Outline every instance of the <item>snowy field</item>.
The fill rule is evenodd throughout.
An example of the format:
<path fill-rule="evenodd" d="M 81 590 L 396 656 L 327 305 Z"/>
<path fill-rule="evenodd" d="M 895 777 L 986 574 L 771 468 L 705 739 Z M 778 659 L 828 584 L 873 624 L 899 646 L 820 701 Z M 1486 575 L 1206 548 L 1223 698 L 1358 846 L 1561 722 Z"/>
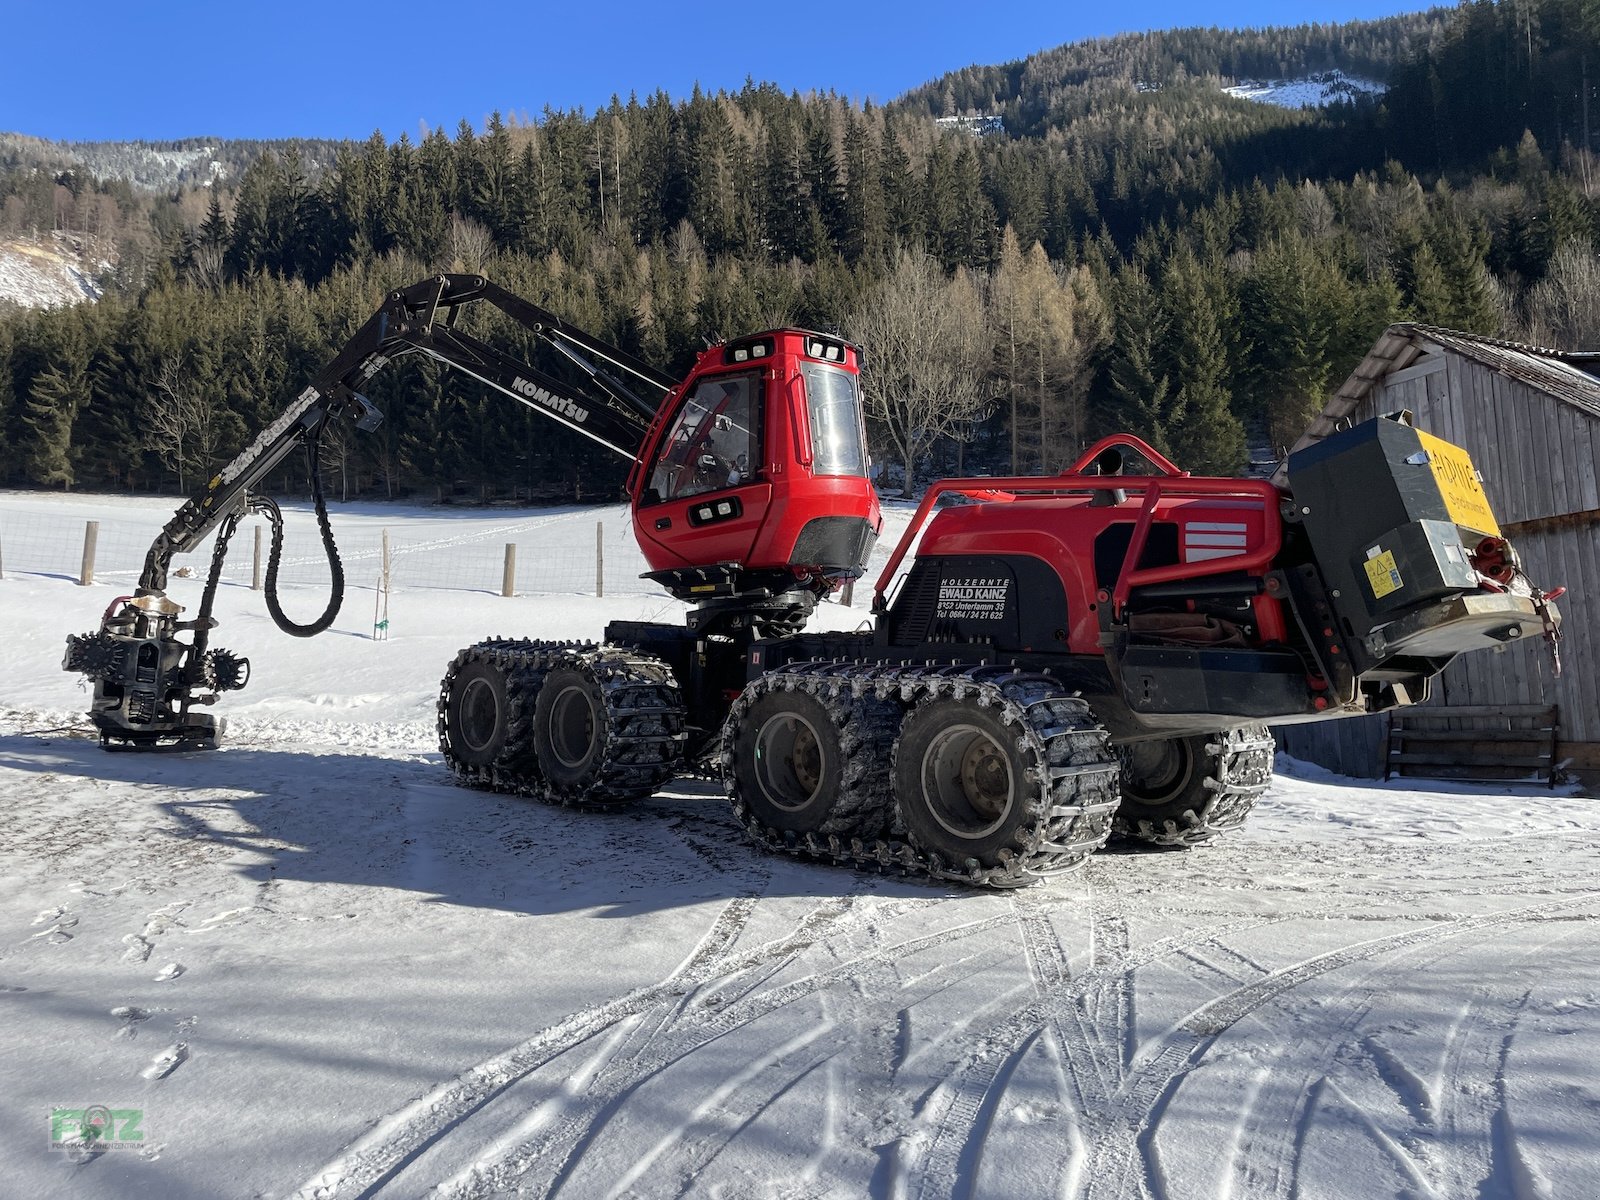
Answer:
<path fill-rule="evenodd" d="M 432 719 L 439 677 L 458 647 L 492 634 L 593 637 L 614 617 L 675 619 L 678 605 L 639 586 L 498 597 L 496 587 L 401 586 L 391 602 L 391 641 L 371 641 L 372 591 L 354 590 L 334 631 L 307 643 L 279 635 L 247 586 L 222 588 L 216 642 L 254 658 L 250 688 L 224 700 L 231 741 L 215 754 L 111 755 L 76 733 L 88 695 L 59 666 L 65 635 L 92 629 L 127 577 L 81 589 L 60 570 L 25 570 L 9 551 L 22 526 L 95 517 L 157 529 L 170 503 L 0 495 L 0 628 L 0 931 L 0 1195 L 139 1198 L 424 1196 L 719 1197 L 1573 1198 L 1600 1195 L 1600 815 L 1593 800 L 1529 789 L 1479 792 L 1357 785 L 1289 764 L 1243 833 L 1194 853 L 1102 852 L 1074 877 L 1016 894 L 983 894 L 768 857 L 747 846 L 711 784 L 687 782 L 624 812 L 576 812 L 454 787 L 438 756 Z M 335 513 L 335 531 L 357 543 L 388 526 L 398 540 L 523 545 L 522 559 L 593 552 L 595 520 L 621 521 L 618 507 L 455 514 L 378 508 Z M 91 1156 L 48 1149 L 52 1107 L 136 1112 L 145 1140 Z M 322 593 L 309 582 L 286 593 L 292 616 L 319 612 Z M 865 616 L 865 596 L 818 619 L 846 628 Z M 201 582 L 178 580 L 173 594 L 192 608 Z"/>

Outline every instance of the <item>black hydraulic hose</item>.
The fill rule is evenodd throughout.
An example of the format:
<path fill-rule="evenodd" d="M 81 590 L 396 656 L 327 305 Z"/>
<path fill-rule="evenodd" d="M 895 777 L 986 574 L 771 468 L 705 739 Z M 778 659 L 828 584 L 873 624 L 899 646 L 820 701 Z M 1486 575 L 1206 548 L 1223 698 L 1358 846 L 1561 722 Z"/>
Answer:
<path fill-rule="evenodd" d="M 244 514 L 239 512 L 232 512 L 220 525 L 216 537 L 210 570 L 196 619 L 196 629 L 191 658 L 192 662 L 198 664 L 205 654 L 212 624 L 211 615 L 229 542 L 234 534 Z"/>
<path fill-rule="evenodd" d="M 307 638 L 320 634 L 330 627 L 342 607 L 345 580 L 342 565 L 333 536 L 321 485 L 318 458 L 319 429 L 307 439 L 308 464 L 312 485 L 314 507 L 330 569 L 331 585 L 328 605 L 316 621 L 303 625 L 292 621 L 283 611 L 278 599 L 277 580 L 283 541 L 283 524 L 281 512 L 271 499 L 263 497 L 258 502 L 267 514 L 272 527 L 272 536 L 265 582 L 265 598 L 268 611 L 278 628 L 291 636 Z"/>

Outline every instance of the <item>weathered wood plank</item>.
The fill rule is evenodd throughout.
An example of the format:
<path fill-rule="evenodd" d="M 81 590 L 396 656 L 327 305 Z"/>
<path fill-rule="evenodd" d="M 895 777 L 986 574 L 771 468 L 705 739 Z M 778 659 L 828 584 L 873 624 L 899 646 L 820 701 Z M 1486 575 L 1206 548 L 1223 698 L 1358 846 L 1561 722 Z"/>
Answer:
<path fill-rule="evenodd" d="M 1522 519 L 1551 515 L 1558 512 L 1568 511 L 1565 456 L 1562 444 L 1562 411 L 1566 406 L 1554 398 L 1539 392 L 1540 406 L 1535 430 L 1541 452 L 1539 459 L 1529 464 L 1527 470 L 1533 501 Z"/>
<path fill-rule="evenodd" d="M 1551 705 L 1524 704 L 1514 705 L 1487 705 L 1454 705 L 1447 710 L 1428 707 L 1416 707 L 1399 710 L 1393 716 L 1394 723 L 1409 722 L 1414 719 L 1427 720 L 1466 718 L 1477 719 L 1495 717 L 1516 718 L 1542 718 L 1552 719 L 1557 715 Z"/>
<path fill-rule="evenodd" d="M 1563 502 L 1557 511 L 1564 512 L 1580 511 L 1597 503 L 1597 498 L 1593 495 L 1595 487 L 1595 467 L 1593 450 L 1585 436 L 1587 427 L 1595 422 L 1570 405 L 1561 404 L 1559 416 L 1566 483 Z"/>
<path fill-rule="evenodd" d="M 1468 756 L 1419 752 L 1393 752 L 1389 760 L 1395 764 L 1420 766 L 1483 767 L 1548 768 L 1553 758 L 1553 751 L 1535 755 L 1511 755 L 1495 753 L 1482 753 Z"/>
<path fill-rule="evenodd" d="M 1472 742 L 1515 743 L 1549 741 L 1554 730 L 1554 725 L 1541 728 L 1486 730 L 1475 730 L 1462 737 L 1466 731 L 1437 729 L 1392 729 L 1391 737 L 1394 741 L 1407 743 Z"/>
<path fill-rule="evenodd" d="M 1433 767 L 1399 768 L 1399 778 L 1414 779 L 1432 779 L 1438 781 L 1537 785 L 1535 786 L 1551 786 L 1550 772 L 1537 769 L 1517 768 L 1460 767 L 1434 766 Z"/>
<path fill-rule="evenodd" d="M 1580 507 L 1600 508 L 1600 420 L 1581 413 L 1572 412 L 1577 432 L 1573 436 L 1573 442 L 1577 455 Z"/>
<path fill-rule="evenodd" d="M 1561 540 L 1568 552 L 1563 556 L 1566 578 L 1549 580 L 1547 586 L 1563 583 L 1570 587 L 1567 595 L 1557 602 L 1564 616 L 1562 650 L 1565 663 L 1562 682 L 1570 699 L 1567 711 L 1571 719 L 1573 741 L 1600 741 L 1600 527 L 1587 530 L 1555 531 L 1545 536 Z"/>

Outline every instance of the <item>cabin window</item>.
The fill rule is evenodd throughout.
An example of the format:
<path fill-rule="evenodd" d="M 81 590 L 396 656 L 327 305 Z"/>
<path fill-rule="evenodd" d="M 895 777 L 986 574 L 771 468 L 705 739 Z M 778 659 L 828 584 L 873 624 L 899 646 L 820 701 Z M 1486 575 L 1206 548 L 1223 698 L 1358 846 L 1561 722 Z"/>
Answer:
<path fill-rule="evenodd" d="M 816 476 L 845 475 L 866 476 L 867 470 L 862 434 L 861 411 L 856 375 L 840 368 L 813 362 L 802 362 L 802 369 L 809 408 L 813 457 L 812 471 Z"/>
<path fill-rule="evenodd" d="M 736 486 L 748 481 L 761 459 L 755 414 L 759 411 L 760 379 L 756 375 L 737 375 L 703 378 L 684 401 L 659 454 L 651 478 L 651 486 L 663 500 L 675 499 Z"/>

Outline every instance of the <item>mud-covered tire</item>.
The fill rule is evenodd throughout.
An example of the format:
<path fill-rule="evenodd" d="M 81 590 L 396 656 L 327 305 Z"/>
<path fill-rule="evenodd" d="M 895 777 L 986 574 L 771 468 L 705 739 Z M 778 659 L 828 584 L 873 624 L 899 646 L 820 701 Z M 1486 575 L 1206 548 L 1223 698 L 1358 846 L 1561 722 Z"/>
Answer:
<path fill-rule="evenodd" d="M 1132 743 L 1117 748 L 1121 766 L 1121 801 L 1114 818 L 1114 833 L 1120 837 L 1165 847 L 1189 847 L 1241 826 L 1271 779 L 1274 745 L 1269 729 L 1258 725 L 1203 735 Z"/>

